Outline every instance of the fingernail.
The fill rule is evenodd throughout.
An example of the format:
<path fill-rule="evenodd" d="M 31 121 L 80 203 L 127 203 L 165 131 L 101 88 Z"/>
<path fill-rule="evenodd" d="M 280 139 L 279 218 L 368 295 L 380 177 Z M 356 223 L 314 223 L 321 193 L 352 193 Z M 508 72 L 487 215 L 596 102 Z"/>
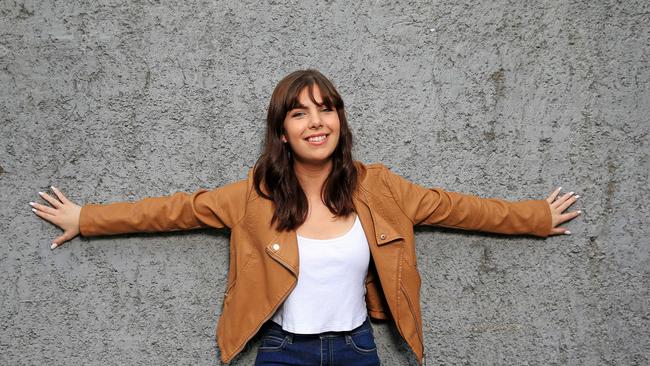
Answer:
<path fill-rule="evenodd" d="M 40 195 L 44 195 L 44 193 L 39 191 L 38 194 Z"/>
<path fill-rule="evenodd" d="M 53 186 L 50 187 L 54 190 L 55 190 L 57 189 Z"/>
<path fill-rule="evenodd" d="M 55 249 L 57 246 L 57 244 L 56 243 L 52 243 L 51 245 L 51 249 Z"/>
<path fill-rule="evenodd" d="M 570 193 L 569 191 L 569 195 L 573 195 L 574 193 L 572 190 Z"/>
<path fill-rule="evenodd" d="M 30 205 L 33 206 L 36 204 L 33 202 L 29 202 Z"/>
<path fill-rule="evenodd" d="M 33 208 L 32 209 L 33 212 L 37 212 L 37 210 Z"/>
<path fill-rule="evenodd" d="M 576 194 L 575 198 L 579 198 L 581 196 L 577 195 Z"/>
<path fill-rule="evenodd" d="M 567 230 L 567 231 L 564 232 L 564 234 L 570 235 L 571 233 L 571 232 Z"/>
<path fill-rule="evenodd" d="M 580 214 L 583 212 L 580 210 L 578 210 L 577 213 Z"/>
<path fill-rule="evenodd" d="M 563 187 L 558 187 L 557 189 L 559 192 L 562 188 Z"/>

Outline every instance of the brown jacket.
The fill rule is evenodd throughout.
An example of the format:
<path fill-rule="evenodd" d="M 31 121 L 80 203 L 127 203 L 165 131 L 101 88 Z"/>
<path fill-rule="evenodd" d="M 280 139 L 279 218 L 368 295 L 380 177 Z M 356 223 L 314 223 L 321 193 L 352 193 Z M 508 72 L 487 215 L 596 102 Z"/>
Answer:
<path fill-rule="evenodd" d="M 146 198 L 136 202 L 121 202 L 104 205 L 90 204 L 82 207 L 80 221 L 81 235 L 86 236 L 139 232 L 160 232 L 210 227 L 231 229 L 229 271 L 222 311 L 218 323 L 216 335 L 223 362 L 230 362 L 273 314 L 296 285 L 299 271 L 296 231 L 280 232 L 269 226 L 273 211 L 273 202 L 258 196 L 252 185 L 252 168 L 246 179 L 211 190 L 202 189 L 191 194 L 179 192 L 170 196 Z M 381 164 L 366 165 L 355 161 L 359 176 L 359 186 L 354 195 L 354 205 L 369 243 L 372 259 L 366 282 L 366 300 L 369 316 L 380 319 L 392 318 L 402 336 L 422 364 L 424 353 L 423 333 L 420 306 L 420 277 L 417 269 L 413 227 L 420 224 L 507 234 L 530 234 L 542 237 L 548 236 L 551 229 L 550 207 L 544 199 L 513 202 L 448 192 L 438 188 L 428 189 L 412 183 L 393 173 Z"/>

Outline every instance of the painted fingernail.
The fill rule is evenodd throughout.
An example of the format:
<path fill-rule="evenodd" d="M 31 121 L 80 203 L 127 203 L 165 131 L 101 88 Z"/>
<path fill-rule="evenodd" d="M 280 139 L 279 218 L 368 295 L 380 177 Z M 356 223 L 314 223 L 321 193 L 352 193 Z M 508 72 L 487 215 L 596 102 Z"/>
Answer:
<path fill-rule="evenodd" d="M 557 189 L 559 192 L 562 188 L 563 187 L 558 187 Z"/>
<path fill-rule="evenodd" d="M 574 193 L 572 190 L 570 193 L 569 191 L 569 195 L 573 195 Z"/>
<path fill-rule="evenodd" d="M 579 198 L 581 196 L 577 195 L 576 194 L 575 198 Z"/>
<path fill-rule="evenodd" d="M 37 212 L 37 210 L 33 208 L 32 209 L 33 212 Z"/>
<path fill-rule="evenodd" d="M 36 204 L 33 202 L 29 202 L 30 205 L 33 206 Z"/>
<path fill-rule="evenodd" d="M 57 189 L 53 186 L 50 187 L 54 190 L 55 190 Z"/>
<path fill-rule="evenodd" d="M 38 194 L 40 195 L 44 195 L 44 192 L 40 192 L 39 190 Z"/>
<path fill-rule="evenodd" d="M 51 245 L 51 249 L 55 249 L 57 246 L 57 244 L 56 243 L 52 243 Z"/>
<path fill-rule="evenodd" d="M 567 231 L 564 232 L 564 234 L 570 235 L 571 233 L 571 232 L 567 230 Z"/>
<path fill-rule="evenodd" d="M 580 210 L 578 210 L 577 213 L 580 214 L 583 212 Z"/>

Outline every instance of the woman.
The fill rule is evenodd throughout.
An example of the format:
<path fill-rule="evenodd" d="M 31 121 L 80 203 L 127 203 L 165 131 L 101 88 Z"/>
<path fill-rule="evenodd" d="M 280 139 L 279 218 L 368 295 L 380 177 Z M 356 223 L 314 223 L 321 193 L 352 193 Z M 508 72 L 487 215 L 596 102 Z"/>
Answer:
<path fill-rule="evenodd" d="M 530 234 L 542 237 L 570 232 L 559 225 L 577 216 L 581 211 L 563 213 L 578 197 L 571 192 L 560 196 L 560 187 L 544 200 L 511 202 L 425 188 L 407 181 L 380 164 L 366 165 L 352 159 L 352 136 L 347 123 L 343 101 L 331 82 L 317 70 L 299 70 L 282 79 L 273 92 L 268 111 L 264 151 L 246 179 L 211 190 L 202 189 L 191 194 L 179 192 L 171 196 L 146 198 L 136 202 L 121 202 L 104 205 L 89 204 L 81 207 L 68 200 L 60 191 L 52 187 L 55 197 L 39 192 L 52 206 L 31 203 L 36 214 L 64 229 L 64 233 L 53 241 L 53 249 L 79 234 L 87 236 L 137 232 L 159 232 L 209 227 L 231 229 L 230 264 L 223 307 L 217 328 L 217 338 L 223 362 L 230 362 L 259 331 L 262 337 L 256 361 L 257 365 L 311 364 L 352 365 L 378 365 L 379 361 L 368 316 L 379 319 L 391 318 L 421 364 L 425 360 L 419 295 L 420 279 L 416 266 L 413 225 L 423 224 L 507 234 Z"/>

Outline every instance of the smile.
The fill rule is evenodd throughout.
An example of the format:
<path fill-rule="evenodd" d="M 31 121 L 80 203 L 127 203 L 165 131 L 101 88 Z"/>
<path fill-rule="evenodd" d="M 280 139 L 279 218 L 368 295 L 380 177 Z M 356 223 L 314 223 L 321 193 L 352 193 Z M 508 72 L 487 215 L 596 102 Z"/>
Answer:
<path fill-rule="evenodd" d="M 329 135 L 324 134 L 323 135 L 313 136 L 306 139 L 310 144 L 315 145 L 320 145 L 324 143 L 328 136 Z"/>

